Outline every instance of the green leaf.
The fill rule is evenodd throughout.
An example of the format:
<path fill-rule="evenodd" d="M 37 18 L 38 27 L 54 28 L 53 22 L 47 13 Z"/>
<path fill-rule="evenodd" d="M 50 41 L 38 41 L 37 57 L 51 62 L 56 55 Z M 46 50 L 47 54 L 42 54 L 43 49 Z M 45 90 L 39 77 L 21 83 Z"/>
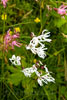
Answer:
<path fill-rule="evenodd" d="M 8 83 L 11 83 L 17 86 L 21 81 L 23 76 L 23 75 L 20 71 L 19 73 L 15 73 L 10 75 L 8 79 Z"/>
<path fill-rule="evenodd" d="M 13 66 L 7 66 L 8 70 L 11 72 L 16 73 L 20 72 L 20 69 Z M 18 65 L 17 67 L 19 67 Z"/>
<path fill-rule="evenodd" d="M 63 18 L 62 18 L 58 20 L 55 20 L 55 26 L 57 26 L 59 28 L 66 23 L 66 20 Z"/>

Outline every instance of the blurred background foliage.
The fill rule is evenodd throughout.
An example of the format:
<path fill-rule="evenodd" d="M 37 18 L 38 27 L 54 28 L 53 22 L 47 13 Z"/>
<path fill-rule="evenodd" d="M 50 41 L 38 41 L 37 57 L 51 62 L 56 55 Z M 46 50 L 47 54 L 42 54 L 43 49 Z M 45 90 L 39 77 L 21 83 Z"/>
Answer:
<path fill-rule="evenodd" d="M 21 48 L 18 48 L 16 46 L 14 51 L 9 51 L 9 52 L 4 54 L 4 62 L 3 60 L 4 65 L 4 74 L 2 77 L 2 67 L 1 69 L 2 63 L 2 59 L 3 61 L 2 55 L 2 51 L 0 49 L 0 100 L 67 100 L 67 38 L 62 35 L 63 32 L 66 36 L 67 34 L 67 17 L 66 15 L 64 20 L 53 8 L 57 8 L 62 4 L 63 4 L 67 3 L 67 0 L 8 0 L 7 6 L 6 9 L 4 9 L 0 1 L 0 42 L 2 41 L 3 29 L 4 25 L 3 27 L 4 22 L 1 18 L 1 15 L 5 13 L 6 15 L 7 13 L 7 18 L 5 22 L 6 26 L 5 27 L 5 34 L 9 27 L 12 31 L 14 28 L 15 27 L 19 27 L 21 31 L 20 34 L 20 42 L 23 44 Z M 9 59 L 13 54 L 21 56 L 22 60 L 22 67 L 31 67 L 34 62 L 34 59 L 39 60 L 40 60 L 45 64 L 46 64 L 49 70 L 53 72 L 52 75 L 55 79 L 55 83 L 50 83 L 47 85 L 43 84 L 45 85 L 42 87 L 39 86 L 36 80 L 36 77 L 34 77 L 35 75 L 32 76 L 32 78 L 26 78 L 19 70 L 23 68 L 13 66 L 10 64 Z M 47 52 L 47 56 L 46 59 L 43 60 L 33 54 L 25 49 L 25 45 L 28 44 L 31 39 L 30 34 L 31 36 L 31 32 L 34 32 L 37 36 L 40 35 L 43 29 L 48 29 L 51 33 L 51 37 L 52 41 L 49 45 L 48 43 L 46 44 L 48 48 Z M 39 23 L 36 23 L 34 20 L 37 18 L 41 19 Z M 49 11 L 46 6 L 49 5 L 52 9 L 52 11 Z"/>

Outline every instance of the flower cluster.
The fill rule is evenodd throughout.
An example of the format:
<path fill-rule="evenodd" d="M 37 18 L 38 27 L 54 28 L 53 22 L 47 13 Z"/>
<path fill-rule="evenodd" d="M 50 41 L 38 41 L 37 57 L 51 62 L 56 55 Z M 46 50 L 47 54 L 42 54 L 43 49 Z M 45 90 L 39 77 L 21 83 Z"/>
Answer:
<path fill-rule="evenodd" d="M 20 66 L 21 64 L 20 60 L 21 60 L 20 56 L 17 56 L 17 58 L 14 54 L 11 59 L 10 57 L 9 59 L 12 64 L 16 66 L 16 65 Z"/>
<path fill-rule="evenodd" d="M 7 32 L 7 33 L 4 37 L 4 50 L 7 51 L 9 50 L 7 49 L 14 49 L 14 46 L 20 47 L 21 45 L 21 43 L 17 42 L 16 39 L 19 38 L 19 33 L 15 33 L 14 35 L 9 34 L 11 33 L 10 28 Z"/>
<path fill-rule="evenodd" d="M 44 41 L 45 42 L 51 42 L 51 39 L 46 39 L 50 36 L 50 32 L 49 32 L 45 29 L 44 31 L 43 29 L 42 35 L 36 37 L 35 35 L 32 40 L 30 42 L 28 46 L 26 46 L 26 49 L 29 50 L 30 49 L 31 50 L 33 54 L 37 54 L 39 57 L 44 59 L 46 56 L 46 51 L 44 51 L 48 49 L 46 48 L 45 47 Z M 46 32 L 45 34 L 43 33 Z"/>
<path fill-rule="evenodd" d="M 55 80 L 50 74 L 50 73 L 47 68 L 46 65 L 43 66 L 45 70 L 45 75 L 42 75 L 42 72 L 40 73 L 37 68 L 35 63 L 32 67 L 23 69 L 22 71 L 26 77 L 31 77 L 32 73 L 35 73 L 36 74 L 38 78 L 37 81 L 40 86 L 43 86 L 43 82 L 47 84 L 49 82 L 55 82 Z M 36 64 L 39 66 L 43 64 L 42 63 L 38 64 L 40 63 Z"/>
<path fill-rule="evenodd" d="M 36 73 L 37 73 L 37 69 L 35 65 L 31 66 L 33 67 L 23 69 L 22 71 L 26 77 L 31 77 L 31 74 L 35 72 Z"/>
<path fill-rule="evenodd" d="M 5 8 L 8 1 L 9 0 L 1 0 L 2 3 L 4 7 Z"/>
<path fill-rule="evenodd" d="M 31 77 L 31 76 L 34 72 L 37 77 L 37 81 L 40 86 L 43 86 L 43 83 L 47 83 L 46 84 L 49 82 L 55 82 L 55 80 L 50 74 L 50 73 L 47 68 L 45 64 L 44 66 L 41 61 L 34 61 L 36 62 L 32 67 L 28 68 L 24 68 L 21 72 L 25 74 L 24 75 L 27 77 Z M 50 31 L 49 33 L 46 29 L 44 30 L 43 31 L 41 35 L 36 37 L 34 34 L 35 33 L 32 33 L 33 37 L 33 39 L 31 40 L 29 45 L 25 47 L 27 48 L 25 49 L 30 49 L 32 52 L 33 53 L 38 55 L 39 57 L 44 59 L 46 55 L 45 49 L 46 51 L 47 49 L 45 46 L 44 42 L 51 42 L 51 39 L 48 39 L 49 35 L 50 37 Z M 12 33 L 10 29 L 7 31 L 7 33 L 4 38 L 4 50 L 8 51 L 9 48 L 14 49 L 14 46 L 20 47 L 21 45 L 21 43 L 17 42 L 16 39 L 19 38 L 19 34 L 20 30 L 19 28 L 15 28 L 14 33 L 15 34 L 11 35 Z M 11 59 L 10 57 L 9 59 L 12 64 L 13 65 L 17 66 L 21 66 L 21 57 L 19 56 L 16 57 L 14 54 Z M 40 71 L 42 70 L 45 69 L 45 73 L 44 71 Z"/>
<path fill-rule="evenodd" d="M 63 15 L 61 16 L 67 15 L 67 6 L 63 5 L 62 4 L 59 8 L 55 8 L 53 9 L 59 13 L 57 14 Z"/>
<path fill-rule="evenodd" d="M 46 65 L 44 66 L 46 74 L 41 76 L 37 79 L 39 85 L 42 86 L 43 86 L 43 82 L 44 83 L 48 84 L 48 82 L 54 82 L 55 84 L 55 80 L 50 74 L 50 73 L 47 68 Z"/>

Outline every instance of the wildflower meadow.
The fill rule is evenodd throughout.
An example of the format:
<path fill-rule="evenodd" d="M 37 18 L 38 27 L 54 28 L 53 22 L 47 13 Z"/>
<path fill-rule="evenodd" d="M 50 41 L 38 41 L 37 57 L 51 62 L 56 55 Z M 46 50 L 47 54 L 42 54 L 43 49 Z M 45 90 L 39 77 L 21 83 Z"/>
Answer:
<path fill-rule="evenodd" d="M 0 100 L 67 100 L 67 0 L 0 0 Z"/>

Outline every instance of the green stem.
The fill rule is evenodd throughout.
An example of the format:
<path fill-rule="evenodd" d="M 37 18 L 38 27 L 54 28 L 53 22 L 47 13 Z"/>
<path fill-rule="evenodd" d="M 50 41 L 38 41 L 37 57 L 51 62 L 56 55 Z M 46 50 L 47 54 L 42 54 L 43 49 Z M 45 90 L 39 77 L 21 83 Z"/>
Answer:
<path fill-rule="evenodd" d="M 49 59 L 54 57 L 55 56 L 56 56 L 65 50 L 65 48 L 62 48 L 62 49 L 56 52 L 52 55 L 51 56 L 48 52 L 47 55 L 50 56 L 46 59 L 44 60 L 47 61 Z"/>
<path fill-rule="evenodd" d="M 20 25 L 25 24 L 35 23 L 33 22 L 29 22 L 23 23 L 24 22 L 16 24 L 10 26 L 6 26 L 8 27 L 6 28 L 13 27 Z"/>
<path fill-rule="evenodd" d="M 45 87 L 44 90 L 47 96 L 48 100 L 51 100 L 49 96 L 48 92 Z"/>
<path fill-rule="evenodd" d="M 60 92 L 60 85 L 59 87 L 58 96 L 59 94 L 58 99 L 59 100 L 60 100 L 60 95 L 61 97 Z"/>
<path fill-rule="evenodd" d="M 4 51 L 2 51 L 2 74 L 4 78 Z M 5 29 L 5 21 L 4 19 L 3 28 L 3 35 L 4 37 Z M 3 39 L 3 41 L 4 41 L 4 40 Z"/>
<path fill-rule="evenodd" d="M 4 83 L 3 85 L 4 81 L 4 49 L 2 52 L 2 75 L 3 79 L 2 81 L 2 85 L 3 95 L 4 93 Z M 5 29 L 5 22 L 4 20 L 3 27 L 3 35 L 4 37 Z M 3 41 L 4 41 L 4 40 L 3 39 Z"/>
<path fill-rule="evenodd" d="M 4 19 L 3 28 L 3 36 L 5 33 L 5 21 Z"/>
<path fill-rule="evenodd" d="M 16 99 L 17 100 L 19 100 L 15 94 L 14 93 L 9 87 L 6 83 L 4 83 L 5 85 L 12 94 Z"/>
<path fill-rule="evenodd" d="M 33 24 L 35 22 L 30 21 L 32 22 L 25 22 L 19 23 L 12 25 L 6 26 L 6 28 L 15 27 L 19 25 L 23 25 L 24 23 L 24 25 L 32 23 Z M 0 27 L 1 30 L 3 28 L 1 27 Z"/>
<path fill-rule="evenodd" d="M 65 81 L 67 81 L 67 62 L 66 53 L 64 51 L 64 63 L 65 75 Z"/>
<path fill-rule="evenodd" d="M 26 38 L 31 39 L 31 37 L 29 36 L 21 36 L 21 40 L 22 38 Z"/>
<path fill-rule="evenodd" d="M 40 20 L 41 26 L 39 34 L 40 35 L 43 27 L 42 24 L 42 13 L 41 2 L 40 3 Z"/>

